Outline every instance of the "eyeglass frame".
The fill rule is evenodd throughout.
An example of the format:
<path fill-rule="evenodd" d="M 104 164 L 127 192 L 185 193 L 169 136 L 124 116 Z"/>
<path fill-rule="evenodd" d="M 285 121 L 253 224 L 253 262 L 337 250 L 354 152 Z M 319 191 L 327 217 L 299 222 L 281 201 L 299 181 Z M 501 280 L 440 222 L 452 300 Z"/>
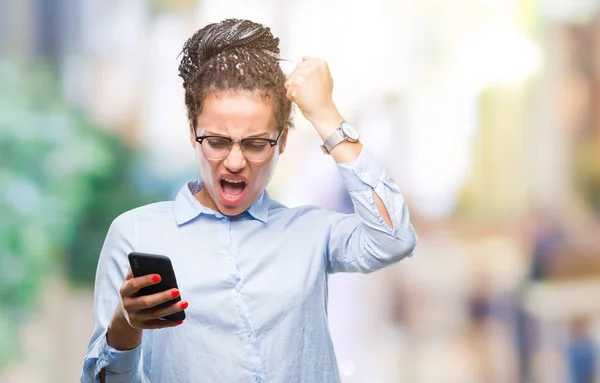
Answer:
<path fill-rule="evenodd" d="M 194 131 L 195 141 L 202 145 L 202 141 L 209 138 L 222 138 L 226 139 L 230 142 L 228 152 L 226 156 L 222 160 L 226 159 L 230 154 L 234 144 L 237 143 L 240 145 L 240 149 L 246 160 L 252 162 L 265 162 L 268 158 L 264 160 L 259 161 L 253 160 L 248 159 L 245 153 L 243 143 L 249 140 L 255 140 L 257 139 L 266 141 L 270 144 L 271 149 L 277 145 L 279 140 L 283 133 L 286 129 L 280 127 L 277 137 L 274 139 L 265 138 L 261 137 L 248 137 L 240 139 L 234 139 L 230 137 L 221 135 L 208 135 L 198 136 L 195 128 Z"/>

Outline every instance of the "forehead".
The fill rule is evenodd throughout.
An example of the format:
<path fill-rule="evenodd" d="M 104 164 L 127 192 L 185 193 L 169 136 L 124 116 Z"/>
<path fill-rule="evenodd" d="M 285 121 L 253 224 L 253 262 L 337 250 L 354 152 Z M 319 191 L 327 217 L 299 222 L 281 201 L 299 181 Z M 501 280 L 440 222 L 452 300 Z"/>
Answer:
<path fill-rule="evenodd" d="M 277 123 L 272 102 L 270 98 L 264 96 L 257 92 L 247 91 L 224 91 L 222 92 L 212 92 L 208 94 L 204 101 L 203 107 L 198 119 L 198 129 L 214 133 L 226 135 L 236 138 L 241 137 L 269 132 L 277 130 Z"/>

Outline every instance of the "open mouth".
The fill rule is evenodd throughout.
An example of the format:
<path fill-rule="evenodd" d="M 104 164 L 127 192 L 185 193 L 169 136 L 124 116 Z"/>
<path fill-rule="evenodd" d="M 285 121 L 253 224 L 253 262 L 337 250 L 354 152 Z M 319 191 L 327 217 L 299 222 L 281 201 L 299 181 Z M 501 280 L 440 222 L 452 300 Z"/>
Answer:
<path fill-rule="evenodd" d="M 244 194 L 246 187 L 246 182 L 242 180 L 238 180 L 230 179 L 224 177 L 220 179 L 221 191 L 221 197 L 224 203 L 228 205 L 234 205 L 240 202 Z"/>

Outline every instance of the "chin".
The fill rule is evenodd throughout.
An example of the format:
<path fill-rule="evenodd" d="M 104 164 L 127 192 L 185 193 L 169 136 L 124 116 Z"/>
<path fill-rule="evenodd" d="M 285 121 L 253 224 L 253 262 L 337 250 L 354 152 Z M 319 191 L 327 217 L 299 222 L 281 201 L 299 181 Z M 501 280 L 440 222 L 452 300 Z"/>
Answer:
<path fill-rule="evenodd" d="M 250 205 L 246 206 L 246 204 L 242 205 L 232 206 L 223 205 L 223 203 L 219 204 L 219 209 L 222 214 L 228 216 L 236 216 L 242 213 L 250 207 Z"/>

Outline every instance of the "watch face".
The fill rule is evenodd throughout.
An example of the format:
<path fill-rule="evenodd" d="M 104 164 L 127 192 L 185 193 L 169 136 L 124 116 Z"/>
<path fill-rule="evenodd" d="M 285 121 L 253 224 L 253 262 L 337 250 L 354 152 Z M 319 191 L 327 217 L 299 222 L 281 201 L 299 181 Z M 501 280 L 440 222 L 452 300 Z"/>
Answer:
<path fill-rule="evenodd" d="M 341 128 L 345 136 L 351 140 L 355 141 L 359 139 L 359 135 L 357 130 L 349 123 L 345 121 L 341 124 Z"/>

